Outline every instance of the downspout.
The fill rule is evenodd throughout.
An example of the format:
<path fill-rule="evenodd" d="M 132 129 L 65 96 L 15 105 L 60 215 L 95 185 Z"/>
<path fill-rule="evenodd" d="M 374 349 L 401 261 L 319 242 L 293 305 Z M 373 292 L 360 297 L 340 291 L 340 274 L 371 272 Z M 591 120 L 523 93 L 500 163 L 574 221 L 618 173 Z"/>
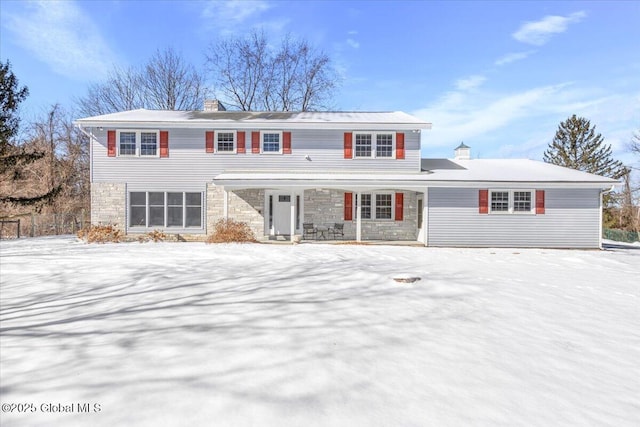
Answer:
<path fill-rule="evenodd" d="M 602 239 L 603 231 L 603 195 L 611 192 L 615 190 L 615 185 L 612 185 L 610 189 L 601 190 L 600 193 L 600 199 L 599 222 L 599 249 L 603 249 Z"/>

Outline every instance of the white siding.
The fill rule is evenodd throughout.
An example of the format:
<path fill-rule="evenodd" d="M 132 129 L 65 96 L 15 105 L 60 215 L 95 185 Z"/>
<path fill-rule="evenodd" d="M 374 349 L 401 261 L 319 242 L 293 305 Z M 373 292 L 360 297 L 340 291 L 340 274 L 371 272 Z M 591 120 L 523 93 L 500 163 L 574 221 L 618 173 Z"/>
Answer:
<path fill-rule="evenodd" d="M 496 247 L 552 247 L 599 248 L 599 189 L 553 189 L 537 188 L 545 190 L 545 215 L 516 215 L 478 214 L 478 189 L 430 188 L 428 202 L 428 230 L 429 246 Z"/>
<path fill-rule="evenodd" d="M 405 132 L 405 151 L 406 155 L 404 160 L 387 159 L 343 159 L 343 131 L 333 130 L 292 130 L 292 154 L 251 154 L 251 131 L 246 131 L 246 154 L 213 154 L 205 152 L 205 131 L 210 129 L 199 130 L 189 129 L 169 129 L 169 158 L 143 158 L 107 157 L 106 146 L 107 129 L 100 131 L 94 130 L 98 140 L 93 142 L 93 182 L 126 182 L 130 184 L 153 184 L 159 188 L 166 189 L 169 183 L 177 189 L 199 188 L 218 174 L 226 170 L 314 170 L 318 171 L 337 170 L 359 170 L 404 171 L 417 172 L 420 167 L 420 133 Z M 310 160 L 306 160 L 304 156 L 309 156 Z"/>

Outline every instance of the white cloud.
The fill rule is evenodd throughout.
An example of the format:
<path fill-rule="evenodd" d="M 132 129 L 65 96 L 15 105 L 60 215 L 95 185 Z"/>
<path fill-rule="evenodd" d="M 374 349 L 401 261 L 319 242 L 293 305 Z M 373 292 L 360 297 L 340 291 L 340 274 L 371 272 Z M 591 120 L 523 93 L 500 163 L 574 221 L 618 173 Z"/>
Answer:
<path fill-rule="evenodd" d="M 100 79 L 105 77 L 111 64 L 115 62 L 116 55 L 112 51 L 97 29 L 91 18 L 82 11 L 75 2 L 63 1 L 42 1 L 26 4 L 25 14 L 12 14 L 7 16 L 7 27 L 19 45 L 52 68 L 54 72 L 68 77 L 80 79 Z"/>
<path fill-rule="evenodd" d="M 457 89 L 462 91 L 466 90 L 470 90 L 476 88 L 486 81 L 486 77 L 479 75 L 475 75 L 462 79 L 457 80 L 455 84 Z"/>
<path fill-rule="evenodd" d="M 523 24 L 517 31 L 512 34 L 515 39 L 521 42 L 533 45 L 540 46 L 548 42 L 553 35 L 565 32 L 570 24 L 579 22 L 586 16 L 586 12 L 580 11 L 571 14 L 567 16 L 547 16 L 540 20 Z"/>
<path fill-rule="evenodd" d="M 251 18 L 255 18 L 272 7 L 267 1 L 257 0 L 222 0 L 214 0 L 207 3 L 202 12 L 202 17 L 209 22 L 209 26 L 218 30 L 222 33 L 233 33 L 238 31 L 238 26 L 244 23 Z"/>
<path fill-rule="evenodd" d="M 502 57 L 496 60 L 494 64 L 498 66 L 502 66 L 511 63 L 525 59 L 536 51 L 530 50 L 530 51 L 510 53 L 505 55 Z"/>
<path fill-rule="evenodd" d="M 346 40 L 346 43 L 350 46 L 355 49 L 359 48 L 360 46 L 359 42 L 356 41 L 350 38 Z"/>

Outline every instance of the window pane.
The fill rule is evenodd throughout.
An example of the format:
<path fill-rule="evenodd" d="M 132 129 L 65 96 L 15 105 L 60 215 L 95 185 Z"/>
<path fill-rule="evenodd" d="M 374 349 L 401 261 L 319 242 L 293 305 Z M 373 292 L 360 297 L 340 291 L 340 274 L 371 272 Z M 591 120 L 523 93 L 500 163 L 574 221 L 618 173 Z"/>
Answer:
<path fill-rule="evenodd" d="M 146 226 L 146 206 L 131 206 L 130 221 L 130 227 L 141 226 Z"/>
<path fill-rule="evenodd" d="M 361 207 L 361 218 L 364 219 L 371 219 L 371 194 L 362 194 L 361 196 L 362 200 Z"/>
<path fill-rule="evenodd" d="M 189 206 L 201 206 L 201 193 L 186 193 L 186 204 Z"/>
<path fill-rule="evenodd" d="M 531 211 L 532 204 L 531 203 L 532 197 L 532 193 L 527 191 L 521 192 L 523 191 L 515 191 L 514 194 L 514 211 L 519 212 L 526 212 Z"/>
<path fill-rule="evenodd" d="M 183 227 L 183 206 L 177 207 L 167 207 L 167 227 Z"/>
<path fill-rule="evenodd" d="M 146 193 L 144 192 L 131 192 L 130 195 L 130 204 L 133 205 L 140 205 L 145 206 L 146 204 Z"/>
<path fill-rule="evenodd" d="M 491 192 L 491 211 L 508 211 L 509 201 L 509 192 Z"/>
<path fill-rule="evenodd" d="M 150 192 L 149 195 L 149 205 L 164 206 L 164 193 L 162 192 Z"/>
<path fill-rule="evenodd" d="M 376 157 L 393 157 L 393 134 L 377 134 L 376 139 Z"/>
<path fill-rule="evenodd" d="M 371 134 L 355 134 L 355 157 L 371 157 L 372 153 L 372 138 Z"/>
<path fill-rule="evenodd" d="M 119 155 L 136 155 L 136 132 L 120 132 L 120 138 Z"/>
<path fill-rule="evenodd" d="M 234 133 L 230 132 L 217 132 L 217 151 L 222 152 L 234 152 Z"/>
<path fill-rule="evenodd" d="M 263 152 L 280 152 L 280 133 L 263 133 Z"/>
<path fill-rule="evenodd" d="M 141 132 L 141 155 L 155 156 L 157 151 L 157 137 L 155 132 Z"/>
<path fill-rule="evenodd" d="M 377 194 L 376 197 L 376 219 L 392 219 L 392 198 L 391 194 Z"/>
<path fill-rule="evenodd" d="M 201 227 L 201 207 L 186 207 L 186 222 L 185 227 Z"/>
<path fill-rule="evenodd" d="M 164 227 L 164 206 L 160 207 L 155 207 L 149 206 L 149 226 L 154 227 L 152 226 L 157 226 Z"/>
<path fill-rule="evenodd" d="M 183 193 L 179 192 L 180 193 L 171 192 L 167 194 L 167 204 L 170 206 L 182 206 L 183 202 Z"/>

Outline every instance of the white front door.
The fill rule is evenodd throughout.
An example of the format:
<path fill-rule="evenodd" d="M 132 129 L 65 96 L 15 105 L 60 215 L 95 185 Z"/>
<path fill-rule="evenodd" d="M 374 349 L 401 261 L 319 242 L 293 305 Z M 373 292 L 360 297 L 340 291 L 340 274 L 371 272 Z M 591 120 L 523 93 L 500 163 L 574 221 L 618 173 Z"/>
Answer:
<path fill-rule="evenodd" d="M 274 235 L 291 235 L 291 195 L 275 194 L 273 197 L 273 217 Z"/>

